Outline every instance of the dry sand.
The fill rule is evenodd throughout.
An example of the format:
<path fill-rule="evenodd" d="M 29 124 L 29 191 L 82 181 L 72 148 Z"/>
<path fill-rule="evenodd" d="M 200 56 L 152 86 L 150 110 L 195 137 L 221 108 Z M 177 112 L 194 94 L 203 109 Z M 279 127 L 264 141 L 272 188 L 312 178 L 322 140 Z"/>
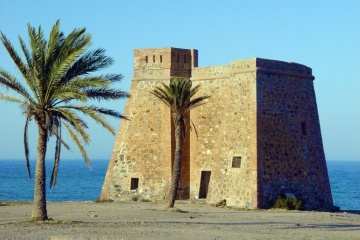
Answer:
<path fill-rule="evenodd" d="M 30 203 L 0 203 L 0 239 L 51 239 L 55 240 L 82 239 L 185 239 L 360 239 L 360 211 L 329 213 L 331 212 L 308 212 L 273 210 L 241 211 L 234 209 L 212 207 L 204 204 L 184 203 L 177 203 L 176 207 L 183 212 L 172 212 L 164 210 L 164 205 L 159 203 L 146 203 L 142 202 L 124 203 L 63 202 L 61 203 L 48 203 L 48 214 L 54 221 L 35 223 L 29 221 L 32 207 Z"/>

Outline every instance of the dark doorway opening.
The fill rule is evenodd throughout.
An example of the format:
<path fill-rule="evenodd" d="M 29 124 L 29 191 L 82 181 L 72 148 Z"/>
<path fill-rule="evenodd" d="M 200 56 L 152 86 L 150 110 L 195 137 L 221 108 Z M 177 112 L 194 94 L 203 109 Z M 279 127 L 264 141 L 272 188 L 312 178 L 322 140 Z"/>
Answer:
<path fill-rule="evenodd" d="M 199 196 L 200 200 L 201 198 L 203 199 L 207 197 L 208 189 L 210 180 L 211 172 L 212 171 L 202 171 L 201 176 L 200 188 L 199 192 Z"/>
<path fill-rule="evenodd" d="M 139 179 L 140 178 L 131 178 L 131 183 L 130 190 L 134 190 L 138 189 Z"/>

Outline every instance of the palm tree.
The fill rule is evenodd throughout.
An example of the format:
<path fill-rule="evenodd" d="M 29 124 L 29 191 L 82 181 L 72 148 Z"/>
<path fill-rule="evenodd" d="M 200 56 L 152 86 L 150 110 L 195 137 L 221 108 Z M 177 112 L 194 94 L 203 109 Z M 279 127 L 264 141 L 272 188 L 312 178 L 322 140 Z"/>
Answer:
<path fill-rule="evenodd" d="M 191 129 L 191 125 L 193 126 L 196 132 L 195 126 L 190 119 L 188 114 L 190 110 L 199 106 L 205 104 L 204 100 L 209 98 L 209 96 L 203 96 L 191 99 L 198 91 L 200 87 L 200 84 L 192 88 L 192 82 L 188 79 L 178 80 L 180 79 L 173 79 L 169 85 L 163 84 L 163 88 L 157 87 L 150 92 L 166 104 L 171 110 L 172 114 L 172 118 L 175 128 L 174 134 L 175 144 L 173 170 L 170 190 L 167 199 L 167 208 L 173 208 L 175 201 L 180 178 L 182 154 L 181 147 L 184 142 L 187 129 Z"/>
<path fill-rule="evenodd" d="M 60 30 L 60 23 L 59 19 L 52 28 L 48 41 L 44 37 L 41 26 L 36 29 L 28 24 L 28 30 L 30 47 L 29 49 L 19 35 L 19 41 L 25 58 L 25 62 L 15 50 L 11 43 L 1 31 L 0 39 L 20 72 L 22 78 L 22 82 L 0 67 L 0 85 L 16 95 L 0 94 L 0 99 L 20 104 L 26 118 L 24 132 L 24 142 L 26 163 L 29 176 L 31 178 L 29 161 L 28 130 L 29 123 L 34 120 L 38 128 L 38 134 L 37 157 L 35 174 L 34 199 L 32 214 L 32 221 L 48 220 L 46 205 L 46 179 L 45 158 L 47 147 L 47 143 L 50 137 L 56 137 L 54 163 L 50 183 L 51 188 L 55 187 L 60 159 L 61 146 L 70 149 L 68 144 L 63 140 L 61 129 L 65 128 L 81 153 L 87 165 L 91 170 L 89 158 L 83 145 L 89 143 L 90 138 L 86 131 L 87 125 L 79 115 L 80 113 L 93 119 L 111 133 L 115 135 L 115 131 L 104 116 L 110 116 L 118 118 L 126 118 L 117 111 L 85 103 L 91 100 L 114 100 L 129 97 L 128 93 L 112 88 L 112 84 L 121 81 L 122 75 L 118 74 L 105 74 L 91 77 L 91 73 L 109 66 L 113 63 L 113 59 L 105 55 L 103 48 L 92 51 L 88 50 L 90 44 L 91 36 L 85 32 L 86 28 L 76 29 L 66 36 Z"/>

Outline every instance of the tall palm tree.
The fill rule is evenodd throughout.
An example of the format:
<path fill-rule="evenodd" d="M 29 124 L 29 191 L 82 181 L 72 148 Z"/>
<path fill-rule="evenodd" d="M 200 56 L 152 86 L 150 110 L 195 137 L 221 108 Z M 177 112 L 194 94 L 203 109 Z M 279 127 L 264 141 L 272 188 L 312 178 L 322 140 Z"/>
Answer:
<path fill-rule="evenodd" d="M 175 142 L 173 169 L 171 185 L 167 199 L 167 208 L 173 208 L 175 201 L 180 178 L 182 154 L 181 147 L 184 142 L 187 129 L 191 129 L 191 124 L 196 132 L 195 126 L 192 122 L 187 113 L 191 110 L 201 105 L 205 104 L 204 100 L 209 98 L 209 96 L 203 96 L 191 99 L 198 92 L 200 85 L 193 87 L 190 79 L 173 79 L 169 85 L 163 84 L 163 88 L 157 87 L 150 92 L 166 104 L 171 110 L 172 114 L 172 118 L 175 128 L 174 134 Z"/>
<path fill-rule="evenodd" d="M 86 163 L 90 167 L 90 161 L 84 147 L 91 139 L 85 130 L 88 124 L 78 115 L 80 113 L 93 119 L 111 133 L 115 135 L 115 131 L 105 118 L 106 115 L 118 118 L 126 118 L 118 112 L 114 110 L 87 104 L 88 100 L 114 100 L 129 97 L 128 93 L 112 88 L 112 84 L 121 81 L 122 75 L 118 74 L 106 74 L 94 76 L 89 74 L 107 67 L 113 63 L 113 59 L 105 55 L 103 49 L 89 51 L 91 36 L 85 32 L 85 28 L 76 29 L 66 36 L 60 30 L 60 21 L 58 20 L 52 28 L 48 41 L 44 37 L 41 26 L 36 29 L 28 24 L 29 48 L 19 35 L 19 39 L 25 60 L 21 58 L 4 34 L 0 31 L 0 39 L 20 72 L 22 78 L 22 82 L 0 67 L 0 85 L 16 95 L 0 94 L 0 99 L 20 104 L 26 118 L 24 132 L 24 142 L 26 163 L 29 176 L 31 178 L 29 161 L 28 130 L 29 123 L 34 120 L 38 128 L 38 134 L 37 157 L 35 174 L 34 199 L 32 214 L 32 220 L 36 221 L 48 219 L 46 205 L 46 179 L 45 158 L 47 147 L 47 143 L 50 137 L 56 137 L 54 163 L 49 187 L 54 188 L 56 183 L 62 145 L 69 150 L 69 146 L 62 137 L 62 129 L 65 128 L 81 153 Z"/>

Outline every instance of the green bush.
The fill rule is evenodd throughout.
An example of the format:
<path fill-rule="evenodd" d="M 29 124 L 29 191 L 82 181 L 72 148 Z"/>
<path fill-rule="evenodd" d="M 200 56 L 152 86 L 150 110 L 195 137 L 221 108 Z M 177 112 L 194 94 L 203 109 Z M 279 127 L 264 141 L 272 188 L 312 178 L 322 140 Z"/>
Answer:
<path fill-rule="evenodd" d="M 296 198 L 291 198 L 281 197 L 282 196 L 278 197 L 273 206 L 273 208 L 277 208 L 291 210 L 303 210 L 303 204 L 302 200 L 300 200 Z"/>
<path fill-rule="evenodd" d="M 96 203 L 109 203 L 114 201 L 115 200 L 109 199 L 105 200 L 101 200 L 98 198 L 93 201 Z"/>

